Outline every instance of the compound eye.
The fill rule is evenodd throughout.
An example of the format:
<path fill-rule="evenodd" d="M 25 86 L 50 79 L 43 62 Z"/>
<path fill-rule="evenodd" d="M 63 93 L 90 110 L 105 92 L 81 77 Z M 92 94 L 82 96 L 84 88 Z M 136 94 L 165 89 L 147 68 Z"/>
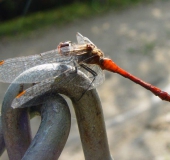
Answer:
<path fill-rule="evenodd" d="M 71 41 L 67 41 L 64 43 L 72 44 L 72 42 Z"/>
<path fill-rule="evenodd" d="M 60 48 L 70 46 L 70 41 L 68 42 L 60 43 Z"/>
<path fill-rule="evenodd" d="M 68 55 L 73 49 L 73 45 L 72 47 L 73 43 L 70 41 L 65 41 L 67 42 L 62 42 L 59 44 L 57 48 L 59 53 L 63 55 Z"/>

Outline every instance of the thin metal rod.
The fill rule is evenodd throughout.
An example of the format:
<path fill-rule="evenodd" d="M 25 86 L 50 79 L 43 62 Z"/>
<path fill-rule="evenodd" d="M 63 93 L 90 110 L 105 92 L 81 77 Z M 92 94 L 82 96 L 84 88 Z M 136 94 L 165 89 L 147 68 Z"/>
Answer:
<path fill-rule="evenodd" d="M 105 125 L 102 108 L 100 100 L 96 91 L 97 90 L 90 90 L 92 91 L 87 91 L 85 95 L 77 102 L 73 97 L 72 100 L 76 114 L 80 135 L 84 152 L 85 158 L 87 160 L 91 159 L 98 160 L 112 160 L 109 150 Z"/>

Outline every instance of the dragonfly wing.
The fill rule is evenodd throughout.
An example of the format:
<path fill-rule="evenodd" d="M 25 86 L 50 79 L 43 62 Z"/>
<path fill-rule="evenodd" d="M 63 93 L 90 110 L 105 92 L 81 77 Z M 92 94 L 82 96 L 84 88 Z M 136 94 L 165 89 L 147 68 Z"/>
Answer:
<path fill-rule="evenodd" d="M 69 57 L 63 56 L 59 54 L 58 53 L 57 49 L 55 50 L 50 51 L 35 55 L 28 56 L 22 57 L 13 58 L 5 60 L 0 62 L 0 81 L 3 82 L 10 83 L 19 75 L 26 70 L 30 68 L 38 65 L 62 61 L 66 63 L 68 61 Z"/>
<path fill-rule="evenodd" d="M 55 77 L 60 75 L 69 71 L 71 72 L 75 70 L 74 67 L 71 67 L 67 69 L 65 69 L 64 65 L 63 65 L 60 63 L 48 63 L 50 64 L 45 64 L 36 66 L 29 69 L 20 74 L 20 78 L 15 79 L 13 82 L 14 83 L 37 83 L 49 78 Z M 63 71 L 64 69 L 64 73 Z"/>
<path fill-rule="evenodd" d="M 41 99 L 42 95 L 45 93 L 51 91 L 49 92 L 56 91 L 54 92 L 64 93 L 71 85 L 80 87 L 82 89 L 82 93 L 87 90 L 89 90 L 95 88 L 102 83 L 103 83 L 104 79 L 104 75 L 102 70 L 96 65 L 91 65 L 87 67 L 89 67 L 94 70 L 97 74 L 97 76 L 95 77 L 88 71 L 82 68 L 80 70 L 83 72 L 80 72 L 84 75 L 81 76 L 85 78 L 87 77 L 89 79 L 88 81 L 84 81 L 84 79 L 79 78 L 77 73 L 76 73 L 74 69 L 72 70 L 73 69 L 66 70 L 60 74 L 61 75 L 55 77 L 51 77 L 40 82 L 22 92 L 13 100 L 12 105 L 13 108 L 24 107 L 33 105 L 42 104 L 43 103 L 43 99 Z M 78 71 L 79 75 L 80 74 L 79 70 Z M 70 88 L 74 88 L 76 87 L 72 87 Z M 78 92 L 80 95 L 82 94 Z M 76 95 L 75 91 L 74 92 Z"/>
<path fill-rule="evenodd" d="M 64 65 L 55 63 L 54 64 L 42 65 L 35 67 L 32 68 L 26 71 L 21 74 L 15 79 L 13 83 L 19 79 L 19 81 L 25 79 L 27 79 L 31 81 L 32 79 L 36 79 L 36 74 L 38 74 L 38 72 L 37 71 L 43 68 L 43 70 L 47 70 L 42 72 L 44 73 L 39 73 L 42 75 L 38 78 L 42 79 L 42 81 L 27 89 L 18 94 L 14 100 L 13 104 L 13 108 L 19 107 L 28 102 L 29 104 L 25 106 L 28 106 L 35 105 L 44 103 L 43 102 L 42 98 L 41 100 L 37 97 L 43 97 L 40 95 L 42 95 L 47 92 L 50 91 L 50 92 L 54 90 L 56 93 L 56 89 L 63 87 L 68 87 L 70 80 L 68 77 L 74 78 L 75 73 L 76 75 L 75 69 L 76 68 L 68 65 Z M 46 79 L 43 78 L 44 74 L 47 74 Z M 53 68 L 55 67 L 55 69 L 53 72 Z M 51 75 L 49 74 L 53 73 L 53 75 Z M 31 104 L 29 101 L 31 100 Z M 32 100 L 33 98 L 33 102 Z"/>
<path fill-rule="evenodd" d="M 85 43 L 84 38 L 78 31 L 76 35 L 77 41 L 79 44 L 84 44 Z"/>
<path fill-rule="evenodd" d="M 27 107 L 35 105 L 43 104 L 44 102 L 44 98 L 47 98 L 42 96 L 48 92 L 50 96 L 51 93 L 57 92 L 58 93 L 62 92 L 65 93 L 67 92 L 67 89 L 65 89 L 70 87 L 70 83 L 75 79 L 74 74 L 76 74 L 75 70 L 74 72 L 73 72 L 69 70 L 67 71 L 66 69 L 66 71 L 60 74 L 60 76 L 53 77 L 46 79 L 43 81 L 39 83 L 38 83 L 31 87 L 25 90 L 18 94 L 14 100 L 13 101 L 11 107 L 14 108 L 18 108 Z M 70 77 L 69 79 L 68 77 L 68 73 Z"/>
<path fill-rule="evenodd" d="M 36 105 L 39 104 L 43 103 L 41 98 L 38 102 L 36 98 L 40 95 L 41 95 L 46 92 L 52 89 L 52 84 L 54 83 L 55 79 L 53 78 L 50 79 L 48 79 L 31 87 L 27 89 L 22 92 L 13 100 L 12 104 L 12 108 L 16 108 L 23 105 L 24 104 L 28 102 L 33 99 L 36 99 L 34 103 L 33 101 L 32 104 Z M 29 106 L 31 105 L 30 103 Z M 41 100 L 41 103 L 40 102 Z"/>
<path fill-rule="evenodd" d="M 81 44 L 89 43 L 94 45 L 93 42 L 92 42 L 86 37 L 85 37 L 79 33 L 77 33 L 76 38 L 77 36 L 77 41 L 80 45 Z"/>
<path fill-rule="evenodd" d="M 105 76 L 103 71 L 98 65 L 92 64 L 88 64 L 87 66 L 92 70 L 95 72 L 96 72 L 97 76 L 95 76 L 87 70 L 82 67 L 80 69 L 90 80 L 92 83 L 91 82 L 90 87 L 88 86 L 86 86 L 86 88 L 85 87 L 84 85 L 83 88 L 87 89 L 90 90 L 95 88 L 103 83 L 105 79 Z"/>
<path fill-rule="evenodd" d="M 94 45 L 94 43 L 90 41 L 87 37 L 84 37 L 84 39 L 85 43 L 89 43 Z"/>
<path fill-rule="evenodd" d="M 97 65 L 91 65 L 90 68 L 94 70 L 97 74 L 97 77 L 96 75 L 95 79 L 93 83 L 93 84 L 92 88 L 94 85 L 94 89 L 95 88 L 100 85 L 105 81 L 105 75 L 102 69 Z"/>

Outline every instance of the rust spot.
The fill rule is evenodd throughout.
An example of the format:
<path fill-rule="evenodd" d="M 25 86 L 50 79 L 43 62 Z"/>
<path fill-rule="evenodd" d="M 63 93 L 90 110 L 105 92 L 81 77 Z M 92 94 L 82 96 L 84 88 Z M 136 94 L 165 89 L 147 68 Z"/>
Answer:
<path fill-rule="evenodd" d="M 4 60 L 1 60 L 0 63 L 0 65 L 3 65 L 4 64 Z"/>
<path fill-rule="evenodd" d="M 16 98 L 20 98 L 23 94 L 25 94 L 26 91 L 25 90 L 23 91 L 16 96 Z"/>

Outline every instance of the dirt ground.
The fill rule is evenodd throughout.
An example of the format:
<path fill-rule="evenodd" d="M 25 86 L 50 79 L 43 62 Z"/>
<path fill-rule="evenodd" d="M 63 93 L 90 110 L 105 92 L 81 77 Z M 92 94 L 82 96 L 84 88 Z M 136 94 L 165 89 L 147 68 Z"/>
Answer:
<path fill-rule="evenodd" d="M 117 64 L 131 73 L 150 83 L 155 85 L 170 93 L 170 72 L 169 68 L 170 50 L 170 1 L 166 0 L 158 1 L 151 4 L 141 5 L 118 12 L 111 11 L 101 16 L 84 20 L 78 20 L 62 28 L 54 27 L 46 29 L 42 32 L 37 34 L 33 34 L 26 38 L 11 40 L 0 40 L 0 59 L 4 59 L 18 56 L 22 56 L 41 53 L 55 48 L 59 42 L 67 40 L 75 41 L 75 33 L 79 32 L 87 37 L 99 47 L 103 50 L 106 56 L 112 58 Z M 169 103 L 160 100 L 148 91 L 126 79 L 116 74 L 106 72 L 106 81 L 97 88 L 102 103 L 105 119 L 110 150 L 114 160 L 170 160 L 170 140 L 169 136 L 170 128 L 170 112 Z M 84 158 L 73 109 L 71 106 L 72 116 L 72 126 L 69 138 L 65 147 L 59 159 L 64 160 L 68 159 L 73 160 L 83 160 Z M 39 117 L 31 119 L 33 131 L 35 135 L 39 122 Z M 0 83 L 0 101 L 2 101 L 7 85 Z M 7 160 L 5 152 L 1 159 Z"/>

